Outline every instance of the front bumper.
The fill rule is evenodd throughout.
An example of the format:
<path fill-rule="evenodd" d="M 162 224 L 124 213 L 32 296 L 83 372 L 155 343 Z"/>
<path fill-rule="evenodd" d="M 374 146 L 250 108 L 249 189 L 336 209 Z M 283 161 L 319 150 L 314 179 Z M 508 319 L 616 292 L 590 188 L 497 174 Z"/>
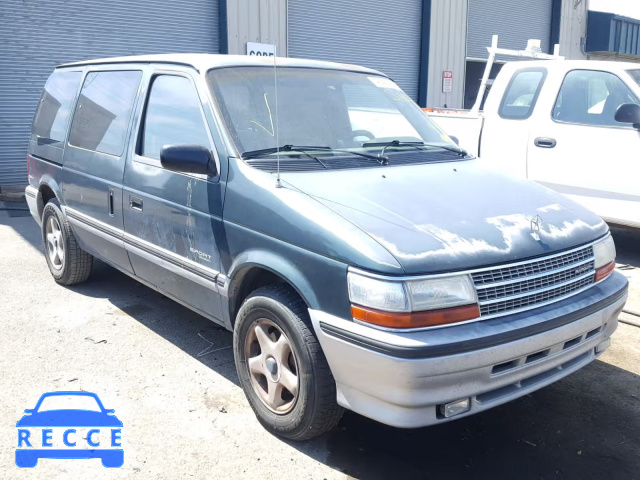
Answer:
<path fill-rule="evenodd" d="M 615 272 L 610 277 L 582 293 L 561 302 L 519 314 L 463 325 L 412 333 L 396 333 L 379 330 L 310 309 L 311 320 L 337 384 L 337 399 L 339 404 L 358 413 L 389 425 L 406 428 L 426 426 L 450 420 L 439 415 L 439 405 L 465 398 L 472 400 L 470 410 L 452 418 L 459 418 L 488 409 L 527 394 L 562 378 L 586 365 L 600 355 L 610 345 L 610 338 L 617 327 L 617 318 L 626 301 L 628 282 L 623 275 Z"/>

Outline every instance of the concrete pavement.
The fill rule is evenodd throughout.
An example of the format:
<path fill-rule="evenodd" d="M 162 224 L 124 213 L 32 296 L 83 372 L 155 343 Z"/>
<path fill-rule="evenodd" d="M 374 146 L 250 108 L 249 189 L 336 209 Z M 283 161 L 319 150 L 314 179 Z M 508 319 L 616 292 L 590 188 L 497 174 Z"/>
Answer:
<path fill-rule="evenodd" d="M 613 339 L 613 346 L 598 360 L 570 377 L 524 398 L 478 415 L 430 428 L 402 430 L 384 426 L 348 412 L 334 432 L 304 444 L 284 441 L 267 433 L 256 420 L 239 387 L 232 358 L 230 333 L 109 267 L 98 263 L 88 283 L 68 288 L 57 286 L 49 274 L 43 255 L 39 229 L 27 212 L 0 205 L 0 300 L 2 307 L 0 321 L 0 478 L 296 478 L 588 478 L 627 479 L 640 478 L 640 328 L 622 324 Z M 13 462 L 17 439 L 15 424 L 26 408 L 32 408 L 42 392 L 67 389 L 93 391 L 123 422 L 124 467 L 105 470 L 98 460 L 41 460 L 34 470 L 18 469 Z M 622 271 L 633 281 L 629 308 L 640 311 L 640 233 L 615 231 Z"/>

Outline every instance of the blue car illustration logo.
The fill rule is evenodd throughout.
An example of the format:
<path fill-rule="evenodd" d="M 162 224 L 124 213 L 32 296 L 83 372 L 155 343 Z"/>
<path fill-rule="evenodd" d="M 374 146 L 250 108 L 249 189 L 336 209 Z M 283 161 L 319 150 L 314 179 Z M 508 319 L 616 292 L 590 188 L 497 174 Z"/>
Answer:
<path fill-rule="evenodd" d="M 96 393 L 78 391 L 47 392 L 42 395 L 33 409 L 25 409 L 25 415 L 15 424 L 18 428 L 18 446 L 15 453 L 16 466 L 23 468 L 34 468 L 40 458 L 61 459 L 75 459 L 100 458 L 103 466 L 110 468 L 118 468 L 123 465 L 124 455 L 121 443 L 121 431 L 123 424 L 114 414 L 114 410 L 105 408 Z"/>

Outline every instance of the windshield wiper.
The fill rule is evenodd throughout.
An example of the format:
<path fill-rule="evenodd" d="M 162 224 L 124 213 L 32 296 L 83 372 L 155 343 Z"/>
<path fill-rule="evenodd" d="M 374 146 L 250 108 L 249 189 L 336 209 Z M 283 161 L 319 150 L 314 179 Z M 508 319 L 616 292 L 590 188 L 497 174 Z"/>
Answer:
<path fill-rule="evenodd" d="M 371 159 L 382 164 L 386 164 L 378 156 L 344 149 L 338 149 L 326 146 L 303 146 L 285 145 L 279 148 L 275 147 L 245 152 L 241 155 L 241 159 L 248 159 L 255 158 L 266 155 L 271 155 L 279 152 L 290 152 L 288 151 L 300 152 L 322 164 L 326 168 L 328 168 L 319 158 L 308 153 L 310 151 L 335 152 L 346 153 Z"/>
<path fill-rule="evenodd" d="M 417 149 L 429 148 L 438 148 L 456 153 L 463 157 L 469 156 L 465 150 L 459 148 L 446 146 L 444 145 L 429 143 L 425 143 L 421 141 L 409 141 L 391 140 L 393 141 L 379 142 L 371 142 L 363 143 L 362 147 L 383 147 L 383 148 L 379 155 L 379 158 L 388 161 L 388 157 L 384 157 L 384 153 L 387 148 L 408 147 L 413 147 Z"/>
<path fill-rule="evenodd" d="M 245 152 L 240 156 L 244 160 L 261 157 L 261 156 L 272 155 L 281 152 L 299 152 L 308 157 L 318 162 L 326 169 L 329 167 L 317 157 L 307 152 L 307 150 L 317 150 L 319 148 L 302 146 L 285 145 L 281 147 L 271 147 L 271 148 L 255 150 Z"/>

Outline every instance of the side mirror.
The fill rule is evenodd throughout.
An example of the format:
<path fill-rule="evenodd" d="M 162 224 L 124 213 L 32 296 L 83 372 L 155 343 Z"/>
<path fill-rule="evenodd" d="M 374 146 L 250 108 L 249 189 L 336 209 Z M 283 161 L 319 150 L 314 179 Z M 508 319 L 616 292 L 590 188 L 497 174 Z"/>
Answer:
<path fill-rule="evenodd" d="M 104 413 L 108 414 L 112 414 L 115 413 L 115 409 L 106 409 L 105 408 Z"/>
<path fill-rule="evenodd" d="M 618 107 L 615 116 L 615 121 L 623 123 L 629 123 L 633 124 L 633 128 L 640 129 L 640 105 L 636 104 L 623 104 Z"/>
<path fill-rule="evenodd" d="M 449 135 L 449 137 L 455 144 L 459 146 L 459 140 L 457 136 Z"/>
<path fill-rule="evenodd" d="M 210 150 L 200 145 L 167 145 L 162 148 L 160 155 L 160 160 L 161 164 L 165 169 L 176 172 L 184 173 L 203 174 L 213 176 L 218 174 L 214 158 Z"/>
<path fill-rule="evenodd" d="M 26 409 L 25 408 L 24 413 L 31 414 L 34 412 L 34 409 Z"/>

